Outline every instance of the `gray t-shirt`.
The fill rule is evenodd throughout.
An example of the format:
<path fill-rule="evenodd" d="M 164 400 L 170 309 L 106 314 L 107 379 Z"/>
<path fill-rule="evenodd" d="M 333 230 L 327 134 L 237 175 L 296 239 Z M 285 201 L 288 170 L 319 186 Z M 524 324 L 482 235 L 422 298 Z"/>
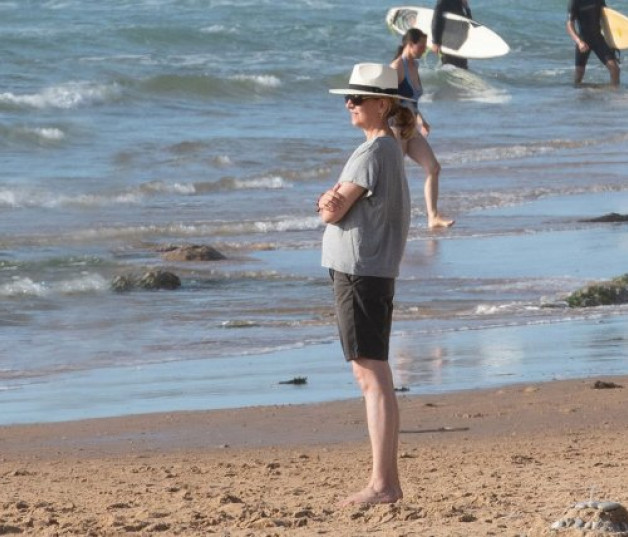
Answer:
<path fill-rule="evenodd" d="M 404 166 L 404 157 L 398 141 L 394 137 L 384 136 L 363 143 L 353 153 L 343 168 L 338 182 L 351 182 L 366 189 L 366 194 L 355 203 L 341 221 L 326 226 L 322 244 L 322 266 L 351 275 L 396 278 L 405 247 L 410 221 L 410 197 Z"/>

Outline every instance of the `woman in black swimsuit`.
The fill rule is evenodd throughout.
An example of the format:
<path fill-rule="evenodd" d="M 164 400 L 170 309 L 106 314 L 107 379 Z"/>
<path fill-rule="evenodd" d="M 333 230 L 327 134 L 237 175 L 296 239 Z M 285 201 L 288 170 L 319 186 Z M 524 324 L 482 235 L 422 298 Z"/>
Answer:
<path fill-rule="evenodd" d="M 437 204 L 439 189 L 439 178 L 441 167 L 425 137 L 429 134 L 430 127 L 418 110 L 416 103 L 412 101 L 403 101 L 403 110 L 409 117 L 397 116 L 403 118 L 404 128 L 399 124 L 393 126 L 393 130 L 401 143 L 404 153 L 422 167 L 426 175 L 424 191 L 429 228 L 450 227 L 455 221 L 444 217 L 437 211 Z M 418 70 L 417 61 L 425 53 L 427 42 L 427 37 L 420 29 L 412 28 L 407 31 L 403 38 L 396 55 L 390 66 L 396 69 L 398 75 L 399 89 L 399 94 L 405 97 L 418 100 L 423 92 Z"/>

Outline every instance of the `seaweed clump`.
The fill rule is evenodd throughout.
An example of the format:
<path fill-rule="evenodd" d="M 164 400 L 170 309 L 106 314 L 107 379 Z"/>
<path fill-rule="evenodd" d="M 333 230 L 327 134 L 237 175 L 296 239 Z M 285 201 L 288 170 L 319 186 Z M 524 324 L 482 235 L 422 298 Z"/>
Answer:
<path fill-rule="evenodd" d="M 574 292 L 567 297 L 567 302 L 570 307 L 590 307 L 621 304 L 628 303 L 628 273 L 609 281 L 590 285 Z"/>

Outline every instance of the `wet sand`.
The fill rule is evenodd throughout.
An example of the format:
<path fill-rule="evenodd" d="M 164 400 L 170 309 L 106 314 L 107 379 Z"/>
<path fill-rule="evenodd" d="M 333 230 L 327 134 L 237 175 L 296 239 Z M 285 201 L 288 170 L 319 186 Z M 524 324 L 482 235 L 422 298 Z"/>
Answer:
<path fill-rule="evenodd" d="M 262 407 L 217 411 L 155 414 L 51 424 L 0 427 L 0 534 L 109 536 L 120 535 L 185 535 L 272 536 L 276 535 L 391 536 L 552 536 L 549 527 L 580 500 L 612 500 L 628 506 L 628 491 L 625 484 L 628 467 L 628 416 L 626 412 L 628 377 L 596 378 L 510 386 L 506 388 L 421 396 L 399 394 L 402 417 L 400 467 L 405 498 L 394 505 L 336 507 L 336 502 L 365 485 L 371 461 L 361 399 L 323 404 Z M 594 388 L 599 379 L 625 388 Z M 561 535 L 583 535 L 579 530 L 563 530 Z"/>

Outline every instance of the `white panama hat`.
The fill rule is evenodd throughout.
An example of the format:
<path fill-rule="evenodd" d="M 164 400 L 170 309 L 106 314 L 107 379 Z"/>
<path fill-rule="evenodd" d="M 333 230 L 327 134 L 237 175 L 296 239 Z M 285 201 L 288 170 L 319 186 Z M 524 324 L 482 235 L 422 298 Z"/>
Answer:
<path fill-rule="evenodd" d="M 369 63 L 362 63 L 354 65 L 347 88 L 328 90 L 332 94 L 355 95 L 359 95 L 394 98 L 414 102 L 415 100 L 399 95 L 398 90 L 398 78 L 397 71 L 393 68 L 385 64 Z"/>

